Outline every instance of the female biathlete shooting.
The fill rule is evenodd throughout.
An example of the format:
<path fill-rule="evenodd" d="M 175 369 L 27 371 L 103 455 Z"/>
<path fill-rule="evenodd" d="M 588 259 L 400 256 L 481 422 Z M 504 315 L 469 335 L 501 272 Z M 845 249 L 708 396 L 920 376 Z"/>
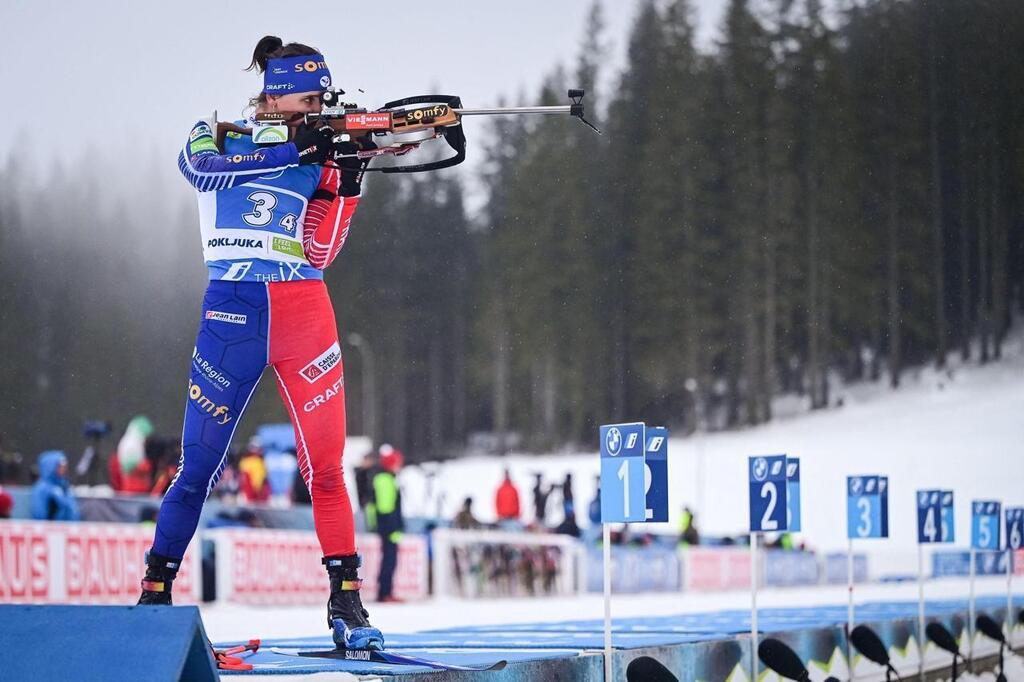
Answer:
<path fill-rule="evenodd" d="M 182 437 L 183 452 L 177 472 L 162 502 L 139 604 L 171 604 L 171 587 L 187 546 L 195 533 L 203 503 L 223 472 L 230 441 L 266 366 L 271 365 L 295 431 L 300 472 L 310 492 L 316 529 L 329 579 L 328 623 L 338 648 L 383 649 L 383 634 L 371 625 L 361 602 L 352 508 L 341 470 L 346 431 L 343 370 L 335 318 L 322 273 L 343 246 L 358 202 L 364 163 L 353 156 L 363 145 L 355 142 L 333 143 L 330 130 L 299 128 L 292 142 L 257 146 L 248 136 L 230 132 L 219 148 L 214 122 L 201 121 L 194 125 L 179 157 L 179 169 L 197 191 L 204 256 L 210 278 L 192 358 Z M 253 101 L 256 113 L 279 111 L 313 113 L 321 111 L 320 94 L 332 84 L 324 57 L 312 48 L 267 35 L 256 45 L 251 66 L 264 74 L 264 90 Z M 330 160 L 335 153 L 348 155 L 336 166 Z M 252 126 L 252 119 L 235 123 Z"/>

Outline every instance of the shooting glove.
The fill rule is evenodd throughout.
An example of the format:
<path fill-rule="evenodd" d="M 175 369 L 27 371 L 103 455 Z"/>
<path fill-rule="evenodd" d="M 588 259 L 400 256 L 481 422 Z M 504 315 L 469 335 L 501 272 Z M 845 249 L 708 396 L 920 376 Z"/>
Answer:
<path fill-rule="evenodd" d="M 332 149 L 332 138 L 334 133 L 329 126 L 323 126 L 319 128 L 299 128 L 293 141 L 298 151 L 300 165 L 315 164 L 322 164 L 328 159 Z"/>
<path fill-rule="evenodd" d="M 338 196 L 356 196 L 360 194 L 362 176 L 371 159 L 360 159 L 355 156 L 356 152 L 376 149 L 377 145 L 368 137 L 355 139 L 351 141 L 334 143 L 334 157 L 341 170 L 341 179 L 338 191 Z"/>

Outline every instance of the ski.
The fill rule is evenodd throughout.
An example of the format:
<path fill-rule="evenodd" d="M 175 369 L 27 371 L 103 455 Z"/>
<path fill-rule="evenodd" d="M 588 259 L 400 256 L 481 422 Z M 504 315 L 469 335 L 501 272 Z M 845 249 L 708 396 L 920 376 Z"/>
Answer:
<path fill-rule="evenodd" d="M 434 660 L 393 653 L 388 651 L 369 649 L 345 649 L 303 650 L 274 647 L 270 651 L 279 654 L 293 656 L 335 659 L 397 665 L 415 665 L 428 667 L 438 670 L 482 672 L 499 671 L 506 667 L 507 661 L 501 660 L 489 665 L 462 665 L 450 664 Z"/>
<path fill-rule="evenodd" d="M 261 643 L 260 639 L 251 639 L 246 644 L 238 645 L 224 649 L 217 649 L 209 642 L 210 648 L 214 656 L 218 669 L 240 671 L 249 671 L 253 669 L 253 665 L 234 655 L 242 653 L 258 651 Z"/>

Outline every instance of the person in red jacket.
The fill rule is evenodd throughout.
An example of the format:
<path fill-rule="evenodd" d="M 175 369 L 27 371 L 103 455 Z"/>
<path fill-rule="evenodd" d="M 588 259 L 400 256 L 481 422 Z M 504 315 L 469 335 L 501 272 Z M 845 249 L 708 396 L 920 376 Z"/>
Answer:
<path fill-rule="evenodd" d="M 506 525 L 518 523 L 520 516 L 520 504 L 518 491 L 511 480 L 510 471 L 506 468 L 504 472 L 504 478 L 497 490 L 495 498 L 495 504 L 498 521 L 500 525 Z"/>

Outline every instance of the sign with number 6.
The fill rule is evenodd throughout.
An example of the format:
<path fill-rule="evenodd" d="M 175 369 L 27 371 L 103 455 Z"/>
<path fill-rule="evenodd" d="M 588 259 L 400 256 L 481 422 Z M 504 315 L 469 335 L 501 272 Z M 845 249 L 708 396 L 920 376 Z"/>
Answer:
<path fill-rule="evenodd" d="M 1008 548 L 1012 550 L 1018 550 L 1024 547 L 1024 508 L 1007 508 L 1005 511 L 1007 543 Z"/>

